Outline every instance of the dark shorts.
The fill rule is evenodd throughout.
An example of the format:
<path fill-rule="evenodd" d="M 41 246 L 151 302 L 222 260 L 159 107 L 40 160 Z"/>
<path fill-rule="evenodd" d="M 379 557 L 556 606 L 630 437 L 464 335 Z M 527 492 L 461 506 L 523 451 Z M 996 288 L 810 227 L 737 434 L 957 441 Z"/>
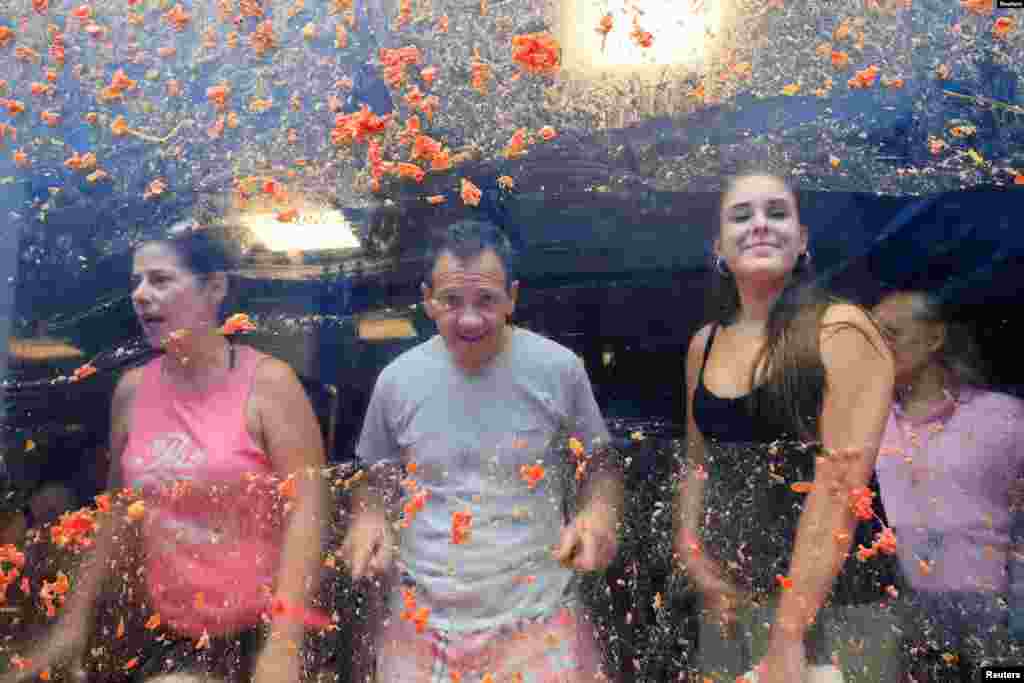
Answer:
<path fill-rule="evenodd" d="M 210 638 L 209 647 L 196 650 L 196 641 L 190 638 L 178 637 L 168 634 L 160 641 L 153 641 L 139 659 L 139 664 L 131 671 L 128 680 L 132 683 L 141 683 L 159 676 L 171 674 L 186 674 L 212 677 L 227 683 L 249 683 L 263 640 L 263 627 L 255 627 L 235 634 Z"/>
<path fill-rule="evenodd" d="M 127 619 L 123 638 L 114 637 L 110 627 L 101 627 L 95 635 L 91 646 L 93 655 L 86 658 L 85 667 L 88 680 L 109 683 L 140 683 L 171 674 L 192 675 L 230 683 L 249 683 L 264 640 L 265 629 L 262 625 L 233 634 L 210 638 L 208 647 L 197 649 L 197 640 L 179 635 L 169 630 L 149 631 Z"/>

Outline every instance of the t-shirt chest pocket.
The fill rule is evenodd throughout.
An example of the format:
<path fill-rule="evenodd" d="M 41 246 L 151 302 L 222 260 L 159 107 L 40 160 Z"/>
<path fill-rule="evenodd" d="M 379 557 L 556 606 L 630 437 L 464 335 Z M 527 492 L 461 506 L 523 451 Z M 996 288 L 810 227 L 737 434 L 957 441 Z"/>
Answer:
<path fill-rule="evenodd" d="M 551 427 L 537 422 L 520 422 L 497 434 L 492 434 L 488 440 L 493 445 L 484 452 L 484 475 L 496 484 L 518 488 L 524 484 L 534 489 L 553 474 L 557 465 L 552 445 L 555 430 Z"/>

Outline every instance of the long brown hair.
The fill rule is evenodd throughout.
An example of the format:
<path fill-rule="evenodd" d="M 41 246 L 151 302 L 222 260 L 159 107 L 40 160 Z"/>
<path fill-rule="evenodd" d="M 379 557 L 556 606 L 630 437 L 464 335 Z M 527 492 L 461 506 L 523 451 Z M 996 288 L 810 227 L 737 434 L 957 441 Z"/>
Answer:
<path fill-rule="evenodd" d="M 805 442 L 815 442 L 820 439 L 819 422 L 826 385 L 826 370 L 820 353 L 820 339 L 824 315 L 831 305 L 848 302 L 827 292 L 817 284 L 813 264 L 804 254 L 799 259 L 786 286 L 770 311 L 765 330 L 766 340 L 751 369 L 750 386 L 757 387 L 757 369 L 764 366 L 767 371 L 759 390 L 751 393 L 750 408 L 755 416 L 780 426 L 793 437 Z M 725 275 L 712 265 L 708 304 L 708 320 L 725 325 L 735 321 L 740 311 L 741 301 L 735 280 L 730 273 Z M 799 217 L 798 199 L 796 193 L 780 174 L 772 169 L 758 166 L 744 169 L 724 179 L 716 207 L 714 236 L 720 235 L 723 201 L 740 178 L 755 176 L 769 176 L 781 180 L 793 196 L 796 212 Z M 830 327 L 854 327 L 845 322 Z"/>

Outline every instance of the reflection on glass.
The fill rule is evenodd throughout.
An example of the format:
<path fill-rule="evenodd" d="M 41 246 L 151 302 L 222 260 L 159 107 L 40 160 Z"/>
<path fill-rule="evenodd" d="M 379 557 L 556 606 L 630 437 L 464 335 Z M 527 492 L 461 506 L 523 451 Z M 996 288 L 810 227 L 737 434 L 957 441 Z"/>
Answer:
<path fill-rule="evenodd" d="M 65 681 L 81 666 L 96 680 L 155 680 L 168 671 L 261 681 L 484 681 L 607 680 L 798 681 L 805 673 L 856 682 L 972 679 L 986 663 L 1022 664 L 1020 582 L 1019 396 L 1020 202 L 1020 13 L 988 0 L 855 2 L 379 0 L 17 0 L 0 11 L 0 332 L 6 365 L 0 496 L 0 675 Z M 428 248 L 466 218 L 494 224 L 517 248 L 439 254 Z M 996 381 L 965 374 L 957 318 L 972 319 Z M 204 263 L 208 253 L 167 247 L 171 238 L 221 237 L 243 262 Z M 741 188 L 731 178 L 750 159 L 777 161 L 777 185 Z M 885 336 L 864 313 L 883 286 L 917 292 L 874 309 Z M 881 399 L 878 349 L 889 345 L 896 391 Z M 706 311 L 707 275 L 727 296 Z M 829 454 L 851 441 L 866 448 L 861 459 Z"/>
<path fill-rule="evenodd" d="M 1008 629 L 1019 624 L 1021 559 L 1016 555 L 1022 471 L 1021 444 L 1024 437 L 1024 404 L 1020 400 L 985 388 L 987 383 L 970 330 L 951 317 L 939 299 L 926 291 L 889 293 L 874 311 L 889 330 L 896 364 L 897 396 L 883 440 L 884 455 L 877 464 L 878 478 L 887 515 L 895 531 L 901 568 L 908 584 L 903 596 L 905 635 L 909 648 L 917 648 L 919 656 L 907 658 L 906 667 L 918 677 L 941 677 L 1012 657 Z"/>

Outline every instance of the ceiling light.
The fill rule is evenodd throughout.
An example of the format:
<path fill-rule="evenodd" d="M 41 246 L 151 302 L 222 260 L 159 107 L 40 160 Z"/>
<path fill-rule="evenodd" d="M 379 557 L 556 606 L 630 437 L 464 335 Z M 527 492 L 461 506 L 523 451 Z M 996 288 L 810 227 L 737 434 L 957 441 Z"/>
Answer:
<path fill-rule="evenodd" d="M 634 9 L 637 5 L 629 0 L 611 0 L 607 3 L 592 3 L 585 0 L 567 0 L 563 11 L 564 33 L 569 62 L 588 69 L 619 69 L 624 67 L 665 66 L 683 66 L 698 67 L 704 61 L 707 32 L 715 33 L 720 22 L 720 3 L 703 0 L 644 0 L 641 15 Z M 634 29 L 634 16 L 640 29 L 652 34 L 653 42 L 649 48 L 638 47 L 631 35 Z M 605 13 L 612 13 L 613 29 L 604 37 L 596 29 Z"/>
<path fill-rule="evenodd" d="M 340 210 L 306 201 L 289 201 L 287 205 L 276 206 L 268 202 L 249 208 L 238 215 L 236 220 L 251 231 L 255 241 L 273 252 L 301 252 L 327 250 L 358 249 L 361 245 L 345 215 Z M 293 208 L 299 213 L 292 222 L 283 222 L 277 219 L 280 212 Z"/>

